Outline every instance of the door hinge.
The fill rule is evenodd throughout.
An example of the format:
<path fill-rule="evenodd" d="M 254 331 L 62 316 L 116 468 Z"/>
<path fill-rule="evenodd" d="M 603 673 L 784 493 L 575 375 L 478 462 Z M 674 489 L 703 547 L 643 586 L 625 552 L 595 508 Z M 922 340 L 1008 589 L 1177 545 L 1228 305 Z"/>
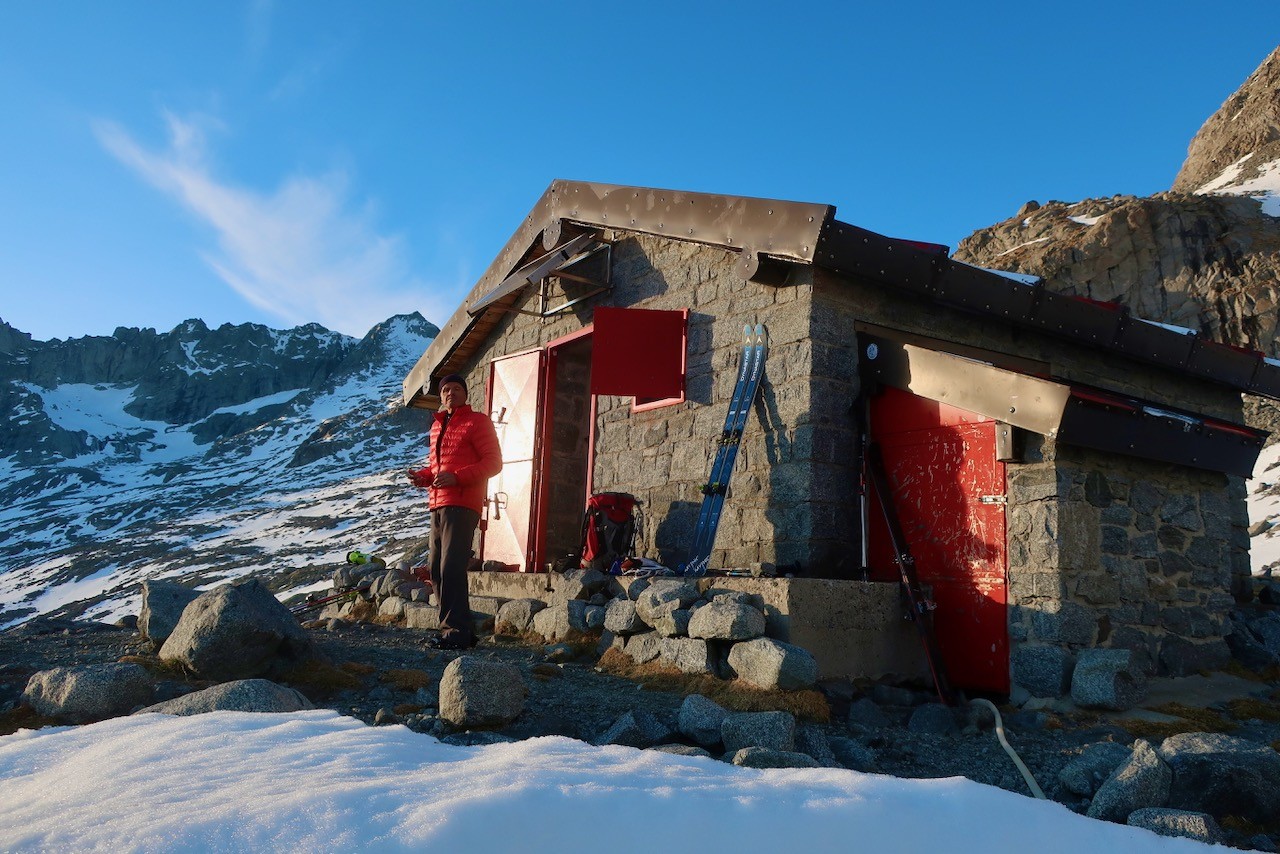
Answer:
<path fill-rule="evenodd" d="M 979 497 L 979 501 L 981 504 L 992 505 L 1007 505 L 1007 496 L 1003 495 L 983 495 Z"/>

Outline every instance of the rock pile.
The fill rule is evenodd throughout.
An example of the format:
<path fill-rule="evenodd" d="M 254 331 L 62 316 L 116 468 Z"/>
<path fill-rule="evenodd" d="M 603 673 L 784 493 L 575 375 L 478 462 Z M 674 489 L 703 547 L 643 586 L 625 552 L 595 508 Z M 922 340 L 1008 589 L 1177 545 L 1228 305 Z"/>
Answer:
<path fill-rule="evenodd" d="M 503 603 L 497 614 L 497 628 L 516 635 L 530 630 L 547 641 L 587 639 L 599 633 L 601 650 L 612 648 L 622 652 L 638 664 L 656 662 L 689 674 L 705 674 L 727 679 L 737 678 L 765 689 L 797 690 L 814 687 L 818 673 L 815 659 L 804 649 L 765 636 L 766 618 L 761 601 L 747 593 L 711 587 L 703 590 L 692 580 L 674 578 L 634 579 L 607 576 L 593 569 L 566 572 L 549 605 L 530 598 Z"/>
<path fill-rule="evenodd" d="M 702 695 L 687 696 L 672 722 L 647 712 L 631 711 L 620 716 L 595 742 L 601 745 L 613 744 L 685 755 L 710 757 L 744 767 L 773 768 L 845 767 L 838 759 L 827 736 L 817 727 L 798 724 L 794 716 L 784 711 L 732 713 Z"/>
<path fill-rule="evenodd" d="M 1072 792 L 1087 793 L 1107 766 L 1115 766 L 1094 792 L 1087 813 L 1091 817 L 1145 827 L 1169 835 L 1188 836 L 1207 842 L 1219 842 L 1222 834 L 1214 817 L 1234 816 L 1268 827 L 1280 813 L 1280 754 L 1264 745 L 1219 733 L 1183 733 L 1166 738 L 1157 749 L 1145 740 L 1137 740 L 1129 751 L 1117 745 L 1096 745 L 1062 770 L 1058 779 Z"/>

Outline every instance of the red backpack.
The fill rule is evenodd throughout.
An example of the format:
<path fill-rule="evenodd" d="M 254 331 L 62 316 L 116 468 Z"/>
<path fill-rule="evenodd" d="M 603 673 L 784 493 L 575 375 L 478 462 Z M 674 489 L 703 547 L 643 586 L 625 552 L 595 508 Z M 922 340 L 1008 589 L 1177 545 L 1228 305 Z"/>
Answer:
<path fill-rule="evenodd" d="M 631 555 L 637 530 L 636 514 L 639 501 L 633 495 L 617 492 L 596 493 L 588 498 L 583 527 L 582 566 L 608 572 L 616 562 Z"/>

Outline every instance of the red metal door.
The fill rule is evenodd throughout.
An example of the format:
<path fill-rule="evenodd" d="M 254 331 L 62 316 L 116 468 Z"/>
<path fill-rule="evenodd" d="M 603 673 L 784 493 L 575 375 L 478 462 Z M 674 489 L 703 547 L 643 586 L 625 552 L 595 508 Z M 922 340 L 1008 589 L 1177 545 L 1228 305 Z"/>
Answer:
<path fill-rule="evenodd" d="M 871 437 L 880 444 L 898 513 L 921 581 L 933 587 L 935 625 L 947 673 L 953 686 L 1006 693 L 1009 688 L 1006 576 L 1005 466 L 996 460 L 994 420 L 892 388 L 886 388 L 871 402 Z M 879 506 L 872 504 L 868 534 L 869 560 L 876 580 L 896 580 L 898 576 Z"/>
<path fill-rule="evenodd" d="M 494 360 L 491 364 L 488 408 L 495 425 L 503 456 L 503 470 L 490 483 L 483 557 L 530 571 L 534 569 L 533 556 L 535 544 L 533 540 L 534 483 L 543 374 L 543 352 L 534 352 Z"/>

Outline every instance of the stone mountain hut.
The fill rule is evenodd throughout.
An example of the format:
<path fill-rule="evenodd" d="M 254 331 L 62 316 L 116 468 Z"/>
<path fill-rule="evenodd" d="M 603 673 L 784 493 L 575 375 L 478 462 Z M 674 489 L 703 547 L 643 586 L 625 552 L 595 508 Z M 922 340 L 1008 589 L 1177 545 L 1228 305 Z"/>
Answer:
<path fill-rule="evenodd" d="M 770 630 L 813 651 L 825 676 L 871 676 L 918 667 L 919 643 L 902 624 L 893 547 L 876 496 L 863 488 L 864 439 L 882 454 L 896 512 L 922 581 L 932 588 L 938 641 L 953 685 L 1004 694 L 1014 681 L 1038 694 L 1062 693 L 1073 653 L 1092 646 L 1134 649 L 1152 672 L 1177 675 L 1224 664 L 1233 582 L 1249 574 L 1245 484 L 1266 435 L 1242 424 L 1242 391 L 1280 399 L 1280 366 L 1264 357 L 1133 316 L 1120 306 L 1057 294 L 1033 278 L 980 269 L 949 259 L 947 247 L 882 236 L 836 220 L 833 206 L 556 180 L 552 183 L 404 381 L 405 404 L 434 408 L 439 377 L 465 374 L 475 409 L 487 408 L 498 427 L 506 468 L 493 480 L 477 556 L 509 567 L 513 581 L 579 549 L 585 500 L 592 493 L 621 490 L 641 499 L 645 520 L 636 551 L 673 567 L 684 561 L 738 369 L 744 325 L 764 324 L 770 348 L 759 396 L 747 424 L 711 561 L 712 568 L 771 563 L 794 578 L 724 580 L 756 583 L 776 614 Z"/>

